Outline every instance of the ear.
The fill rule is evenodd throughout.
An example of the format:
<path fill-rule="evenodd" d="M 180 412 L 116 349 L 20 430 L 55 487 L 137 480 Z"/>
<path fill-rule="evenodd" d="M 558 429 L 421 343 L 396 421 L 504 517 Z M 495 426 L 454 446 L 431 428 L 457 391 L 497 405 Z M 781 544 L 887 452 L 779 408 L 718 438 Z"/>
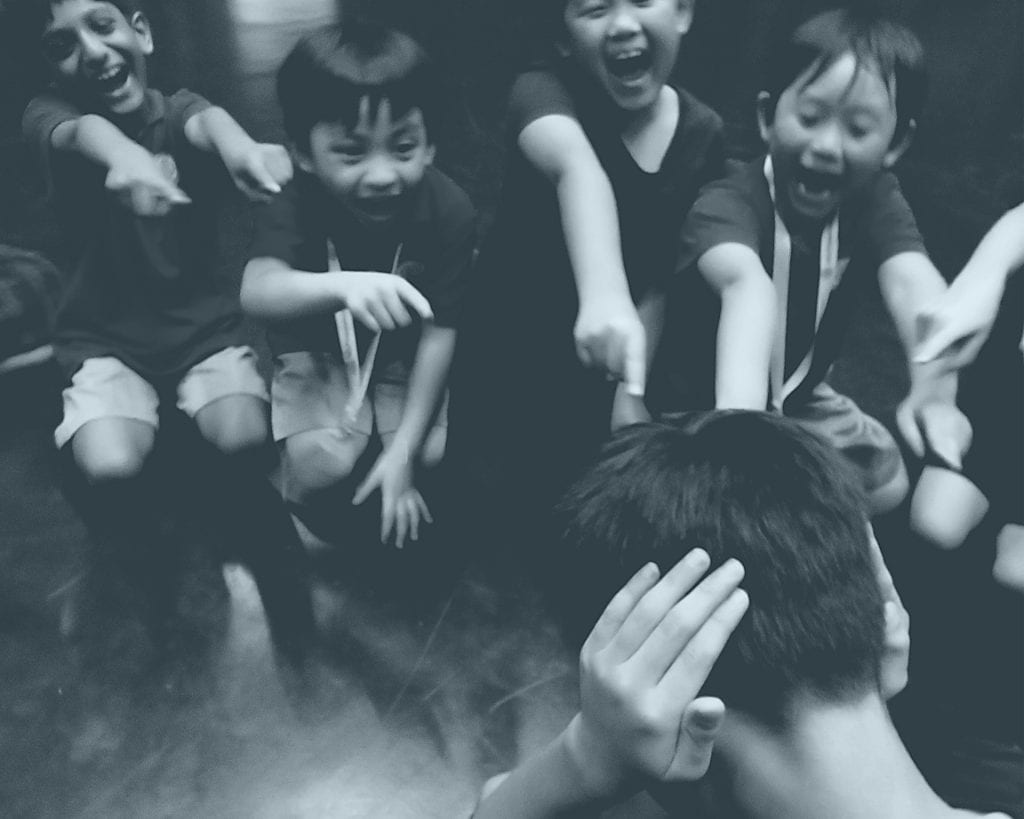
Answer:
<path fill-rule="evenodd" d="M 892 168 L 908 149 L 912 142 L 917 126 L 915 120 L 910 120 L 905 131 L 898 141 L 894 142 L 886 153 L 883 159 L 883 166 L 886 170 Z"/>
<path fill-rule="evenodd" d="M 312 159 L 308 152 L 302 150 L 292 143 L 288 145 L 293 161 L 303 172 L 310 174 L 314 174 L 314 169 Z"/>
<path fill-rule="evenodd" d="M 436 146 L 429 142 L 425 149 L 425 163 L 429 165 L 433 163 L 436 153 Z"/>
<path fill-rule="evenodd" d="M 677 0 L 677 23 L 676 27 L 679 34 L 684 35 L 688 32 L 692 24 L 694 9 L 694 0 Z"/>
<path fill-rule="evenodd" d="M 150 26 L 147 18 L 142 12 L 136 11 L 128 22 L 131 27 L 140 41 L 142 53 L 147 56 L 152 54 L 154 49 L 154 45 Z"/>
<path fill-rule="evenodd" d="M 767 91 L 760 91 L 757 98 L 756 111 L 759 133 L 763 142 L 768 143 L 775 112 L 772 97 Z"/>

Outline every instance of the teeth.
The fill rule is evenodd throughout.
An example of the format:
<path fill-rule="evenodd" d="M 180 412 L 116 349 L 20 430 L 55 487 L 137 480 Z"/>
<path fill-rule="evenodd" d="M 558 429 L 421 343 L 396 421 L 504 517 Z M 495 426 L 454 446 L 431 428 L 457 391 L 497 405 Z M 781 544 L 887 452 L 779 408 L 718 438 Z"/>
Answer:
<path fill-rule="evenodd" d="M 109 80 L 115 77 L 120 71 L 120 66 L 116 66 L 100 74 L 98 78 L 104 81 Z"/>
<path fill-rule="evenodd" d="M 622 52 L 612 55 L 612 59 L 620 61 L 631 59 L 641 56 L 643 52 L 639 49 L 635 49 L 627 52 Z"/>

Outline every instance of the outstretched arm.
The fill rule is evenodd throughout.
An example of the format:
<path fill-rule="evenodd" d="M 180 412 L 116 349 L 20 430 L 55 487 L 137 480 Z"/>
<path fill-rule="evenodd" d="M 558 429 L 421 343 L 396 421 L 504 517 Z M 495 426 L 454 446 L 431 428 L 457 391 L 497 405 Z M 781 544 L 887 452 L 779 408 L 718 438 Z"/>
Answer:
<path fill-rule="evenodd" d="M 763 410 L 767 402 L 770 366 L 777 310 L 775 289 L 758 256 L 751 248 L 736 242 L 728 242 L 710 248 L 698 259 L 698 269 L 711 287 L 718 292 L 722 300 L 717 337 L 716 375 L 715 386 L 717 408 Z"/>
<path fill-rule="evenodd" d="M 151 153 L 126 135 L 113 123 L 101 116 L 86 114 L 60 123 L 51 131 L 50 142 L 55 150 L 76 153 L 108 170 L 104 186 L 125 206 L 140 216 L 162 216 L 169 212 L 172 207 L 189 203 L 190 199 L 168 176 Z"/>
<path fill-rule="evenodd" d="M 415 466 L 419 459 L 426 439 L 441 404 L 455 349 L 456 329 L 424 324 L 409 379 L 405 406 L 398 428 L 364 481 L 354 494 L 353 503 L 360 504 L 377 488 L 381 493 L 381 543 L 386 542 L 394 528 L 396 547 L 403 548 L 407 534 L 412 541 L 417 540 L 421 518 L 431 522 L 429 509 L 413 482 Z"/>
<path fill-rule="evenodd" d="M 346 308 L 352 311 L 354 317 L 373 331 L 390 330 L 411 324 L 414 313 L 422 319 L 431 319 L 433 314 L 428 301 L 416 288 L 403 278 L 386 273 L 355 271 L 331 272 L 310 272 L 295 270 L 283 261 L 272 257 L 257 257 L 248 261 L 243 274 L 240 297 L 243 310 L 249 314 L 265 320 L 281 320 L 333 313 Z"/>
<path fill-rule="evenodd" d="M 963 269 L 946 292 L 935 299 L 920 312 L 928 336 L 918 346 L 913 359 L 915 363 L 927 363 L 937 358 L 945 359 L 950 368 L 958 369 L 971 363 L 986 341 L 999 309 L 1007 281 L 1012 274 L 1024 266 L 1024 202 L 1002 216 L 983 238 Z"/>
<path fill-rule="evenodd" d="M 190 143 L 200 150 L 215 152 L 221 159 L 239 190 L 253 201 L 267 201 L 281 189 L 292 178 L 293 170 L 290 156 L 282 145 L 258 143 L 222 108 L 212 106 L 203 109 L 189 117 L 185 124 L 185 134 Z"/>
<path fill-rule="evenodd" d="M 882 263 L 879 269 L 879 281 L 883 298 L 893 319 L 910 363 L 910 392 L 897 411 L 897 423 L 901 433 L 915 454 L 922 458 L 927 445 L 953 468 L 960 469 L 963 454 L 970 445 L 971 432 L 969 423 L 956 407 L 957 377 L 940 361 L 921 363 L 913 361 L 913 354 L 919 339 L 919 305 L 930 303 L 947 291 L 945 281 L 925 253 L 910 251 L 896 254 Z"/>
<path fill-rule="evenodd" d="M 743 576 L 742 566 L 731 560 L 698 583 L 710 564 L 706 553 L 695 549 L 660 579 L 655 565 L 644 566 L 613 599 L 589 636 L 581 653 L 581 712 L 546 750 L 517 768 L 482 800 L 475 818 L 546 819 L 609 803 L 642 786 L 645 781 L 670 782 L 691 781 L 704 775 L 725 709 L 720 699 L 697 696 L 724 645 L 747 609 L 747 595 L 737 587 Z"/>
<path fill-rule="evenodd" d="M 579 310 L 574 330 L 578 355 L 585 365 L 599 367 L 626 384 L 631 393 L 642 396 L 645 383 L 646 359 L 644 331 L 632 301 L 623 264 L 616 202 L 611 185 L 579 122 L 566 114 L 550 114 L 532 121 L 519 133 L 518 144 L 524 155 L 555 187 L 560 209 L 563 231 L 579 298 Z"/>

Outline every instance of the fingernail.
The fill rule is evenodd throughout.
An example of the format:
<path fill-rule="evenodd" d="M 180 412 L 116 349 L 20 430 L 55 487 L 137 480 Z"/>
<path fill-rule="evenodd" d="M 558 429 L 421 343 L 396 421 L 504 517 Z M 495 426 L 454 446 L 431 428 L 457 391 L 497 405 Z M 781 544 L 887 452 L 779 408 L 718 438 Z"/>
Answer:
<path fill-rule="evenodd" d="M 706 551 L 697 547 L 696 549 L 692 550 L 688 556 L 688 561 L 695 566 L 706 566 L 710 564 L 710 557 Z"/>
<path fill-rule="evenodd" d="M 731 577 L 741 577 L 744 573 L 744 567 L 739 561 L 734 558 L 731 558 L 723 564 L 723 571 Z"/>

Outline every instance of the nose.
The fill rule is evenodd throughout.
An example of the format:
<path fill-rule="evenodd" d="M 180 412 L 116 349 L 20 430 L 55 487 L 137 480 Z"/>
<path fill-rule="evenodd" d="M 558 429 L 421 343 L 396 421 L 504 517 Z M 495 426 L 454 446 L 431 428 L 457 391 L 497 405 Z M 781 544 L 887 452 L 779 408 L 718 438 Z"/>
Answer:
<path fill-rule="evenodd" d="M 838 122 L 828 120 L 815 129 L 810 145 L 811 151 L 817 159 L 836 163 L 840 161 L 842 156 L 842 139 L 841 128 Z"/>
<path fill-rule="evenodd" d="M 632 36 L 640 31 L 640 26 L 637 20 L 632 2 L 617 2 L 614 7 L 609 21 L 608 34 L 611 38 L 620 39 L 627 38 Z"/>
<path fill-rule="evenodd" d="M 84 31 L 79 35 L 80 51 L 83 60 L 87 63 L 93 64 L 102 62 L 105 58 L 106 46 L 98 36 L 88 31 Z"/>
<path fill-rule="evenodd" d="M 364 187 L 368 192 L 379 195 L 394 192 L 399 182 L 399 176 L 396 168 L 390 158 L 381 154 L 377 154 L 369 158 L 362 180 Z"/>

